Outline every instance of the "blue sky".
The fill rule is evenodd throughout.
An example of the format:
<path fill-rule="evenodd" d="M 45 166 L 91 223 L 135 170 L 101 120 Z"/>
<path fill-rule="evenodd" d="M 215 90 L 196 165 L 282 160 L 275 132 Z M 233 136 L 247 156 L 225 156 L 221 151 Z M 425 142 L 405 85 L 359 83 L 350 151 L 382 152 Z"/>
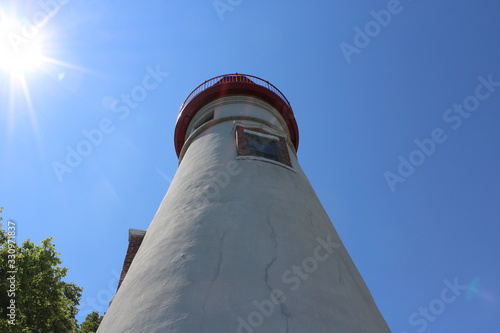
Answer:
<path fill-rule="evenodd" d="M 216 75 L 238 72 L 259 76 L 277 86 L 292 104 L 300 131 L 299 160 L 393 332 L 496 332 L 500 326 L 499 283 L 500 154 L 498 128 L 500 124 L 500 0 L 462 1 L 272 1 L 220 0 L 218 10 L 212 0 L 188 1 L 62 1 L 57 5 L 42 5 L 51 1 L 2 1 L 3 17 L 22 19 L 23 29 L 14 32 L 25 39 L 20 47 L 38 42 L 47 58 L 36 70 L 25 71 L 24 80 L 5 69 L 0 69 L 0 206 L 4 207 L 3 219 L 18 222 L 18 242 L 27 238 L 37 242 L 52 236 L 69 272 L 67 279 L 84 287 L 80 319 L 93 310 L 105 312 L 127 249 L 129 228 L 147 229 L 176 171 L 177 159 L 173 144 L 173 131 L 180 104 L 197 85 Z M 29 25 L 45 6 L 51 15 L 29 37 Z M 126 113 L 114 113 L 111 106 L 126 105 L 122 95 L 139 96 Z M 139 89 L 152 72 L 156 73 L 149 90 Z M 70 150 L 83 150 L 87 156 L 68 158 Z M 95 144 L 87 145 L 86 133 L 93 136 Z M 13 43 L 2 43 L 1 53 Z"/>

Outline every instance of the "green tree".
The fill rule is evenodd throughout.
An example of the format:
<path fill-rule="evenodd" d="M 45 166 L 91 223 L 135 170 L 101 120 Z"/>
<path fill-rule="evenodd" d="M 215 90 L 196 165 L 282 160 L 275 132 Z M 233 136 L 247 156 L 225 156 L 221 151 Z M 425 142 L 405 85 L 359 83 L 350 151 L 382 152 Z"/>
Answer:
<path fill-rule="evenodd" d="M 103 316 L 100 316 L 99 313 L 95 311 L 89 314 L 88 314 L 85 320 L 80 326 L 78 332 L 83 333 L 95 333 L 97 330 L 102 320 Z"/>
<path fill-rule="evenodd" d="M 36 245 L 27 238 L 19 247 L 13 240 L 17 227 L 13 222 L 9 221 L 4 232 L 0 222 L 0 332 L 11 333 L 66 333 L 75 332 L 78 326 L 75 317 L 78 311 L 77 306 L 81 297 L 82 289 L 73 283 L 68 283 L 61 280 L 66 276 L 68 269 L 61 266 L 60 253 L 56 252 L 52 237 L 42 241 L 40 245 Z M 12 303 L 15 307 L 15 318 L 12 317 Z"/>

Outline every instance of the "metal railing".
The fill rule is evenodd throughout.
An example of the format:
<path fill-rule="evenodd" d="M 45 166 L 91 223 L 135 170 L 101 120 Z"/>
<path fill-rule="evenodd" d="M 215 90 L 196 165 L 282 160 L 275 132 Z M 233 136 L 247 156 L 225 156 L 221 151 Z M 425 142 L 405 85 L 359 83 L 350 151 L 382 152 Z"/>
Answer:
<path fill-rule="evenodd" d="M 241 82 L 248 83 L 248 81 L 266 88 L 273 92 L 285 101 L 287 105 L 291 108 L 291 106 L 289 102 L 281 91 L 269 82 L 255 76 L 244 74 L 234 73 L 236 74 L 231 74 L 221 75 L 213 78 L 206 81 L 201 84 L 190 93 L 181 106 L 180 111 L 182 111 L 187 104 L 194 98 L 199 94 L 209 88 L 217 84 L 222 84 L 232 82 Z"/>

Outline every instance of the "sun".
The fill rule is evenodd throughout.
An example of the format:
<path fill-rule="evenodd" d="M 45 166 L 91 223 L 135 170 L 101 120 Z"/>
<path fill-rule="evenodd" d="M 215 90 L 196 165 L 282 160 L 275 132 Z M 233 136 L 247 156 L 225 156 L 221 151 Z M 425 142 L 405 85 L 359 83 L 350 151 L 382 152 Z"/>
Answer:
<path fill-rule="evenodd" d="M 39 139 L 39 135 L 36 106 L 40 98 L 44 97 L 43 91 L 63 82 L 67 70 L 83 72 L 91 72 L 86 69 L 60 59 L 56 56 L 65 49 L 58 40 L 57 30 L 46 24 L 52 16 L 46 13 L 45 8 L 53 6 L 45 4 L 43 14 L 41 9 L 31 16 L 31 22 L 26 14 L 22 16 L 21 11 L 11 6 L 7 9 L 3 7 L 5 0 L 0 0 L 0 112 L 5 113 L 7 133 L 14 133 L 15 123 L 24 117 L 18 118 L 18 114 L 28 115 L 34 135 Z M 12 5 L 17 1 L 11 1 Z M 38 146 L 42 151 L 42 145 Z M 41 5 L 44 1 L 39 1 Z M 32 94 L 33 90 L 37 94 Z M 32 96 L 36 96 L 35 101 Z"/>
<path fill-rule="evenodd" d="M 43 34 L 37 32 L 29 34 L 27 28 L 18 20 L 12 15 L 10 16 L 5 14 L 0 6 L 0 73 L 2 102 L 4 101 L 8 105 L 7 118 L 7 126 L 9 134 L 13 132 L 16 113 L 20 110 L 28 113 L 33 125 L 33 132 L 38 136 L 38 128 L 34 109 L 30 92 L 30 87 L 37 84 L 29 84 L 37 81 L 33 76 L 49 58 L 45 57 L 41 45 Z"/>
<path fill-rule="evenodd" d="M 44 61 L 44 56 L 39 41 L 39 37 L 28 38 L 22 34 L 22 25 L 18 21 L 6 18 L 2 18 L 0 21 L 0 69 L 9 73 L 12 75 L 21 75 L 26 72 L 32 72 L 37 70 Z"/>

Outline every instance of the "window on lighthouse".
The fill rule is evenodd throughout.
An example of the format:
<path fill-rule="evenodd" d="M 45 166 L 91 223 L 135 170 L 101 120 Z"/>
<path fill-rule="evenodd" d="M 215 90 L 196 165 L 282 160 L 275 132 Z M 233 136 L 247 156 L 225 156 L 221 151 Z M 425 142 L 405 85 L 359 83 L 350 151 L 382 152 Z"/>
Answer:
<path fill-rule="evenodd" d="M 240 126 L 236 126 L 235 132 L 236 136 L 236 143 L 237 155 L 242 157 L 249 156 L 255 156 L 278 162 L 279 165 L 285 165 L 289 167 L 292 167 L 285 137 L 279 136 L 259 128 L 247 128 Z"/>
<path fill-rule="evenodd" d="M 259 156 L 274 160 L 280 162 L 279 156 L 278 149 L 278 140 L 266 137 L 260 135 L 256 135 L 247 133 L 248 145 L 248 150 L 250 155 Z"/>

